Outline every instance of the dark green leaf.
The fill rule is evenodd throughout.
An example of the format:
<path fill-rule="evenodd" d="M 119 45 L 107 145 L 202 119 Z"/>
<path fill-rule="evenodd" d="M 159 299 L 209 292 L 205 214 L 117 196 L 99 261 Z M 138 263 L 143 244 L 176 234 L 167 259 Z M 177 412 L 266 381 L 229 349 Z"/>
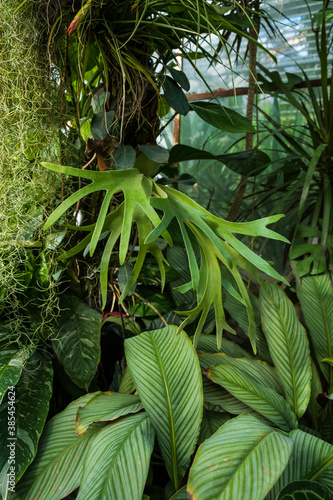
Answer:
<path fill-rule="evenodd" d="M 257 149 L 234 153 L 221 155 L 214 155 L 211 153 L 184 145 L 178 144 L 171 149 L 169 159 L 169 163 L 177 163 L 182 161 L 199 160 L 205 159 L 218 161 L 226 165 L 231 170 L 245 176 L 257 175 L 266 169 L 271 162 L 269 156 L 263 152 Z"/>
<path fill-rule="evenodd" d="M 14 388 L 7 393 L 7 400 L 1 405 L 0 414 L 1 441 L 0 452 L 0 477 L 3 478 L 9 473 L 9 467 L 14 465 L 16 482 L 18 481 L 34 458 L 36 454 L 38 442 L 43 429 L 48 412 L 49 406 L 49 402 L 52 392 L 52 383 L 53 373 L 51 361 L 45 359 L 40 355 L 34 354 L 25 367 L 20 380 Z M 9 417 L 11 422 L 15 422 L 12 430 L 9 426 Z M 7 485 L 3 481 L 0 492 L 4 493 L 2 488 Z M 8 460 L 10 457 L 15 459 L 12 465 Z"/>
<path fill-rule="evenodd" d="M 156 145 L 138 145 L 139 150 L 145 154 L 149 159 L 157 163 L 162 163 L 160 164 L 168 163 L 169 155 L 169 151 L 166 149 L 160 146 Z"/>
<path fill-rule="evenodd" d="M 51 342 L 61 363 L 72 380 L 80 387 L 87 389 L 96 372 L 100 357 L 100 335 L 102 316 L 100 313 L 91 308 L 84 302 L 72 295 L 63 295 L 61 305 L 63 308 L 59 321 L 59 332 L 57 338 Z"/>
<path fill-rule="evenodd" d="M 216 103 L 199 101 L 190 104 L 190 109 L 196 112 L 200 118 L 214 127 L 227 132 L 234 133 L 255 132 L 255 129 L 249 120 L 238 113 L 228 108 L 226 108 Z"/>
<path fill-rule="evenodd" d="M 113 154 L 113 158 L 116 164 L 116 168 L 119 169 L 126 169 L 131 168 L 134 166 L 136 158 L 136 153 L 133 147 L 129 145 L 124 146 L 122 145 L 116 149 Z"/>
<path fill-rule="evenodd" d="M 114 120 L 115 115 L 114 111 L 109 111 L 105 113 L 102 112 L 95 114 L 91 122 L 91 133 L 95 139 L 101 141 L 107 137 L 109 133 Z"/>
<path fill-rule="evenodd" d="M 172 76 L 172 77 L 185 91 L 189 91 L 190 89 L 190 84 L 188 79 L 186 75 L 183 71 L 179 70 L 176 69 L 171 66 L 167 66 L 167 68 Z"/>
<path fill-rule="evenodd" d="M 307 481 L 301 480 L 290 483 L 282 489 L 276 500 L 333 500 L 333 493 L 325 486 L 317 482 L 313 481 Z"/>
<path fill-rule="evenodd" d="M 164 95 L 169 105 L 178 113 L 185 116 L 189 111 L 189 104 L 187 99 L 185 95 L 179 85 L 170 77 L 166 76 L 163 85 L 164 91 Z"/>

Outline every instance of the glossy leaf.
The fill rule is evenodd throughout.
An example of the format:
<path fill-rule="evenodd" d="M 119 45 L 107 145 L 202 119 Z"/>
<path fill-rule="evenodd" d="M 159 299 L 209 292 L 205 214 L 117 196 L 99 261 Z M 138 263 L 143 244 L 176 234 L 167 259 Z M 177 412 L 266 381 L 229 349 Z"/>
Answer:
<path fill-rule="evenodd" d="M 153 449 L 155 434 L 147 415 L 143 412 L 139 414 L 123 418 L 103 428 L 92 441 L 86 455 L 79 493 L 77 497 L 78 500 L 126 500 L 141 500 L 149 468 L 150 458 Z"/>
<path fill-rule="evenodd" d="M 226 132 L 233 133 L 255 132 L 255 129 L 249 120 L 233 110 L 212 102 L 205 102 L 197 101 L 190 104 L 190 109 L 196 112 L 200 118 L 209 124 L 218 129 Z"/>
<path fill-rule="evenodd" d="M 70 404 L 65 410 L 58 414 L 49 421 L 39 443 L 37 455 L 33 463 L 17 486 L 18 497 L 27 500 L 33 500 L 37 498 L 41 500 L 58 500 L 64 497 L 79 486 L 83 470 L 85 456 L 92 437 L 101 430 L 103 424 L 93 424 L 82 436 L 78 436 L 75 431 L 75 420 L 78 407 L 84 405 L 92 398 L 94 394 L 87 394 Z"/>
<path fill-rule="evenodd" d="M 2 349 L 0 352 L 0 403 L 1 403 L 6 392 L 8 387 L 16 385 L 20 378 L 22 370 L 24 364 L 29 358 L 32 354 L 32 349 L 13 350 L 15 349 Z"/>
<path fill-rule="evenodd" d="M 286 485 L 293 481 L 300 480 L 309 480 L 317 481 L 333 490 L 333 445 L 330 444 L 318 438 L 300 430 L 294 430 L 289 434 L 289 438 L 293 441 L 293 450 L 289 460 L 288 464 L 279 480 L 267 496 L 267 500 L 275 500 L 277 495 L 282 489 Z"/>
<path fill-rule="evenodd" d="M 102 316 L 101 314 L 73 295 L 67 295 L 62 297 L 62 304 L 64 308 L 61 313 L 59 321 L 59 333 L 57 339 L 52 341 L 53 347 L 61 363 L 72 380 L 80 387 L 87 389 L 96 372 L 100 357 L 100 335 Z"/>
<path fill-rule="evenodd" d="M 27 363 L 24 368 L 20 379 L 16 386 L 8 394 L 7 401 L 1 405 L 0 410 L 1 443 L 0 450 L 0 477 L 5 478 L 10 465 L 14 465 L 16 481 L 18 481 L 34 458 L 37 451 L 38 442 L 45 424 L 49 408 L 49 403 L 52 393 L 52 385 L 53 373 L 52 364 L 49 359 L 44 359 L 40 354 L 34 354 Z M 8 445 L 14 445 L 14 463 L 10 464 L 8 460 L 10 457 Z M 6 487 L 6 481 L 1 481 L 1 488 Z M 9 428 L 9 422 L 14 423 L 14 428 Z"/>
<path fill-rule="evenodd" d="M 170 150 L 169 163 L 178 163 L 182 161 L 197 160 L 205 159 L 218 161 L 224 164 L 231 170 L 245 176 L 257 175 L 265 170 L 271 161 L 267 154 L 257 149 L 234 153 L 219 155 L 215 155 L 209 152 L 181 144 L 177 144 Z"/>
<path fill-rule="evenodd" d="M 290 483 L 282 489 L 276 500 L 333 500 L 333 492 L 323 485 L 315 481 L 308 481 L 300 480 L 298 481 L 294 481 Z"/>
<path fill-rule="evenodd" d="M 333 387 L 333 367 L 325 363 L 321 363 L 321 359 L 333 357 L 333 295 L 331 279 L 328 274 L 323 274 L 318 276 L 304 277 L 301 281 L 297 279 L 297 293 L 301 306 L 305 321 L 310 331 L 311 339 L 317 360 L 321 370 L 325 377 Z"/>
<path fill-rule="evenodd" d="M 207 369 L 204 373 L 213 381 L 219 384 L 242 402 L 272 422 L 283 430 L 288 431 L 296 427 L 296 418 L 287 405 L 285 399 L 265 384 L 259 383 L 256 379 L 245 372 L 241 371 L 238 367 L 232 365 L 220 364 Z"/>
<path fill-rule="evenodd" d="M 199 448 L 190 471 L 187 487 L 188 498 L 198 500 L 262 500 L 276 481 L 286 466 L 292 450 L 292 442 L 288 437 L 265 424 L 255 417 L 248 415 L 242 415 L 226 423 L 209 439 L 204 442 Z"/>
<path fill-rule="evenodd" d="M 140 411 L 143 407 L 139 397 L 134 395 L 122 394 L 114 392 L 110 393 L 103 393 L 95 395 L 84 407 L 79 407 L 75 425 L 76 431 L 79 435 L 85 432 L 92 423 L 102 421 L 107 421 L 114 420 L 122 416 Z"/>
<path fill-rule="evenodd" d="M 185 91 L 189 91 L 190 89 L 190 84 L 188 79 L 186 75 L 183 71 L 177 69 L 169 65 L 167 68 L 172 76 L 172 77 Z"/>
<path fill-rule="evenodd" d="M 135 150 L 132 146 L 128 145 L 124 146 L 122 145 L 115 150 L 113 154 L 113 158 L 116 164 L 116 168 L 119 169 L 128 169 L 133 167 L 135 163 L 136 158 L 136 154 Z"/>
<path fill-rule="evenodd" d="M 305 330 L 298 319 L 294 306 L 280 287 L 273 283 L 269 282 L 265 282 L 260 289 L 260 300 L 262 315 L 262 321 L 265 334 L 269 347 L 270 353 L 279 377 L 284 389 L 286 400 L 289 404 L 298 418 L 302 416 L 306 410 L 309 402 L 311 390 L 311 367 L 310 352 L 307 337 Z"/>
<path fill-rule="evenodd" d="M 125 340 L 125 349 L 126 357 L 137 391 L 155 430 L 169 476 L 177 489 L 189 465 L 199 432 L 202 415 L 203 398 L 200 368 L 196 353 L 190 340 L 184 332 L 176 335 L 178 329 L 172 325 L 163 329 L 146 332 L 138 336 Z"/>
<path fill-rule="evenodd" d="M 164 96 L 169 105 L 178 113 L 182 115 L 186 116 L 189 111 L 189 104 L 187 99 L 180 86 L 173 79 L 166 75 L 163 85 L 164 91 Z"/>

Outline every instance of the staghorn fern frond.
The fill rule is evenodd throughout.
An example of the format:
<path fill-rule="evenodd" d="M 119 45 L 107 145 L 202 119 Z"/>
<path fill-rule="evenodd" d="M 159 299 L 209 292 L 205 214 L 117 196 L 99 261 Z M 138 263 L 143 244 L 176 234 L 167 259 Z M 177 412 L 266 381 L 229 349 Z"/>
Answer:
<path fill-rule="evenodd" d="M 191 288 L 195 290 L 198 304 L 192 311 L 179 311 L 187 317 L 179 328 L 181 330 L 189 322 L 200 316 L 194 339 L 196 345 L 210 308 L 214 305 L 217 336 L 217 345 L 221 345 L 223 329 L 233 331 L 226 323 L 222 300 L 222 287 L 224 287 L 246 306 L 249 319 L 249 335 L 254 352 L 256 349 L 256 342 L 253 310 L 246 288 L 238 268 L 242 268 L 262 282 L 259 270 L 280 281 L 285 281 L 270 265 L 235 237 L 234 234 L 266 237 L 286 242 L 284 237 L 268 229 L 267 225 L 275 222 L 283 216 L 277 215 L 246 223 L 236 223 L 225 221 L 213 215 L 182 193 L 171 188 L 158 185 L 135 169 L 102 172 L 84 171 L 70 167 L 44 163 L 45 168 L 61 173 L 89 179 L 93 181 L 69 197 L 53 212 L 45 224 L 46 228 L 50 227 L 74 204 L 84 196 L 100 190 L 105 191 L 105 196 L 96 223 L 79 229 L 90 232 L 78 245 L 66 253 L 67 257 L 77 254 L 88 246 L 92 256 L 102 233 L 108 232 L 108 238 L 102 256 L 100 268 L 100 280 L 103 303 L 105 307 L 107 294 L 109 261 L 115 245 L 119 239 L 119 262 L 123 264 L 129 250 L 132 225 L 136 224 L 139 236 L 139 251 L 134 268 L 120 299 L 123 300 L 139 276 L 147 252 L 151 253 L 157 261 L 161 274 L 163 287 L 165 258 L 156 243 L 158 237 L 163 236 L 169 245 L 173 244 L 167 229 L 172 220 L 177 219 L 187 253 L 192 281 L 179 291 L 184 292 Z M 116 209 L 110 212 L 112 196 L 122 191 L 124 199 Z M 196 241 L 201 253 L 201 263 L 198 265 L 189 231 Z M 163 213 L 162 220 L 156 210 Z"/>

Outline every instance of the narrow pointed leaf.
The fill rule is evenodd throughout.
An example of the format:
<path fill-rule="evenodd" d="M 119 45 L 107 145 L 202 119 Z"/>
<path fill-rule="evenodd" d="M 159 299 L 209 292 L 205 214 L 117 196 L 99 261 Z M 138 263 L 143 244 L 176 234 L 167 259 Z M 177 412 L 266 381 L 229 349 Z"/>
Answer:
<path fill-rule="evenodd" d="M 169 475 L 177 490 L 189 464 L 199 432 L 202 415 L 203 399 L 200 367 L 196 353 L 190 340 L 184 332 L 176 335 L 177 327 L 170 326 L 163 329 L 146 332 L 138 336 L 125 341 L 126 358 L 137 390 L 144 407 L 148 414 L 156 433 Z"/>
<path fill-rule="evenodd" d="M 276 481 L 284 469 L 287 463 L 292 450 L 292 441 L 286 436 L 265 424 L 255 417 L 248 415 L 242 415 L 226 423 L 209 439 L 200 446 L 191 469 L 187 486 L 188 498 L 195 500 L 262 500 Z"/>
<path fill-rule="evenodd" d="M 262 321 L 265 334 L 269 347 L 270 353 L 280 380 L 283 386 L 286 399 L 289 404 L 299 419 L 305 412 L 309 402 L 311 391 L 311 367 L 310 352 L 307 337 L 305 330 L 298 319 L 294 306 L 280 287 L 273 283 L 269 282 L 265 282 L 261 287 L 260 292 L 260 300 L 262 315 Z"/>
<path fill-rule="evenodd" d="M 91 442 L 86 456 L 80 489 L 77 500 L 141 500 L 148 473 L 151 453 L 153 449 L 155 434 L 147 415 L 143 412 L 139 414 L 123 418 L 107 426 L 99 432 Z"/>
<path fill-rule="evenodd" d="M 122 416 L 140 411 L 143 407 L 138 396 L 112 392 L 114 393 L 102 393 L 95 396 L 84 406 L 78 409 L 75 427 L 76 427 L 76 431 L 79 435 L 86 431 L 93 422 L 114 420 Z"/>

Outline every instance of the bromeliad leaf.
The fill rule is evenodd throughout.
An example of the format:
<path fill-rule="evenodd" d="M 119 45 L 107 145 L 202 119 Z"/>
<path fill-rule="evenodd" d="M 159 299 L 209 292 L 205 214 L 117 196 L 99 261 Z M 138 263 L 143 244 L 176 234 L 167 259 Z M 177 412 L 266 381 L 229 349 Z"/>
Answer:
<path fill-rule="evenodd" d="M 226 423 L 209 439 L 200 446 L 190 471 L 187 489 L 189 498 L 200 500 L 233 500 L 237 499 L 248 500 L 262 500 L 279 477 L 287 464 L 292 448 L 292 441 L 286 436 L 265 424 L 255 417 L 248 415 L 242 415 Z"/>
<path fill-rule="evenodd" d="M 176 491 L 188 467 L 198 437 L 202 415 L 203 400 L 200 368 L 196 353 L 190 340 L 184 332 L 177 335 L 177 327 L 170 326 L 163 329 L 146 332 L 138 336 L 125 340 L 125 348 L 126 358 L 137 390 L 144 407 L 148 414 L 156 433 L 169 475 L 174 484 Z"/>
<path fill-rule="evenodd" d="M 260 300 L 263 326 L 272 359 L 276 368 L 279 378 L 282 383 L 287 401 L 299 419 L 306 410 L 309 402 L 311 390 L 311 367 L 310 352 L 307 338 L 305 330 L 298 319 L 294 306 L 280 287 L 270 282 L 266 282 L 261 286 L 260 293 Z"/>
<path fill-rule="evenodd" d="M 146 413 L 140 413 L 119 420 L 105 427 L 93 439 L 86 455 L 80 489 L 77 500 L 127 500 L 141 500 L 149 469 L 150 458 L 154 444 L 155 434 L 149 419 Z"/>
<path fill-rule="evenodd" d="M 143 406 L 138 396 L 113 392 L 114 393 L 102 393 L 95 396 L 84 406 L 78 409 L 75 426 L 76 428 L 76 432 L 80 435 L 87 430 L 90 425 L 95 422 L 114 420 L 124 415 L 131 413 L 135 413 L 141 410 Z"/>

